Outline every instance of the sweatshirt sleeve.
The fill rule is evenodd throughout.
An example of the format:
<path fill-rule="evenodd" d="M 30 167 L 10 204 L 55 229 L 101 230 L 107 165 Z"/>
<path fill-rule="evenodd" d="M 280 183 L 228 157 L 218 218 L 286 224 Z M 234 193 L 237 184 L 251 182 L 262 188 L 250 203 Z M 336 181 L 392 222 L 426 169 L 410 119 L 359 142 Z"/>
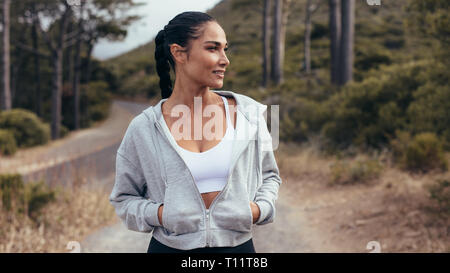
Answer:
<path fill-rule="evenodd" d="M 115 183 L 109 199 L 111 204 L 115 207 L 115 210 L 120 219 L 124 222 L 128 229 L 140 232 L 151 232 L 155 226 L 161 226 L 158 217 L 158 208 L 162 203 L 153 201 L 146 198 L 146 186 L 144 177 L 139 169 L 134 166 L 132 162 L 119 152 L 117 152 L 116 163 L 116 168 Z"/>
<path fill-rule="evenodd" d="M 136 141 L 134 141 L 136 129 L 136 119 L 130 123 L 121 144 L 117 152 L 116 161 L 116 168 L 115 181 L 109 200 L 115 209 L 116 213 L 130 230 L 141 232 L 151 232 L 155 226 L 162 226 L 159 221 L 158 216 L 158 207 L 164 203 L 154 201 L 149 199 L 145 177 L 142 170 L 139 166 L 137 154 L 138 147 Z"/>
<path fill-rule="evenodd" d="M 274 222 L 276 212 L 275 203 L 278 197 L 278 190 L 282 182 L 272 146 L 272 138 L 268 130 L 267 124 L 263 116 L 260 116 L 260 145 L 262 152 L 260 153 L 261 157 L 260 165 L 262 174 L 262 184 L 257 190 L 254 202 L 260 207 L 260 216 L 255 224 L 262 225 Z"/>

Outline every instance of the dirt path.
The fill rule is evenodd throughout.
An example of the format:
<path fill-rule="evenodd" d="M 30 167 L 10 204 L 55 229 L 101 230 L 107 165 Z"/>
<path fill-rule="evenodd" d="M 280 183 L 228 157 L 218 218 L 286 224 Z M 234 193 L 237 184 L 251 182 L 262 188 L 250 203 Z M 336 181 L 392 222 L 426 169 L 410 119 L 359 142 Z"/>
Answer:
<path fill-rule="evenodd" d="M 55 165 L 63 163 L 104 148 L 120 141 L 129 123 L 136 113 L 141 111 L 149 106 L 142 104 L 133 104 L 134 108 L 130 108 L 130 103 L 121 101 L 113 101 L 110 110 L 110 114 L 108 118 L 100 123 L 91 128 L 72 132 L 67 136 L 61 139 L 49 142 L 47 145 L 24 149 L 20 149 L 15 155 L 11 156 L 2 157 L 0 161 L 0 173 L 9 172 L 16 172 L 24 174 L 48 168 Z"/>

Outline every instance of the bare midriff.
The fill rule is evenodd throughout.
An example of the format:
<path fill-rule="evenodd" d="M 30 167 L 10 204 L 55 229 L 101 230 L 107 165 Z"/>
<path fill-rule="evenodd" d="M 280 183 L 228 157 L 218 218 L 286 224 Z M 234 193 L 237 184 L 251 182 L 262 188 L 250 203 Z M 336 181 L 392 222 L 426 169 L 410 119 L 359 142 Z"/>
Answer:
<path fill-rule="evenodd" d="M 202 193 L 201 195 L 207 209 L 209 209 L 210 206 L 213 201 L 216 197 L 221 191 L 213 191 L 215 192 Z"/>

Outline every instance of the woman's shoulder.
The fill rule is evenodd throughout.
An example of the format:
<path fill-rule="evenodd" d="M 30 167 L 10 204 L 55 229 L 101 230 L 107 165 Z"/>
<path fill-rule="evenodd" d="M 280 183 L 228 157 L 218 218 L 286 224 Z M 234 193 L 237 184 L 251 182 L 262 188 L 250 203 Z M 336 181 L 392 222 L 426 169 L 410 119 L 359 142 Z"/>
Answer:
<path fill-rule="evenodd" d="M 265 111 L 264 110 L 268 107 L 249 95 L 244 94 L 243 92 L 226 90 L 221 90 L 219 91 L 214 91 L 227 96 L 233 98 L 235 102 L 233 103 L 237 104 L 241 104 L 240 105 L 245 108 L 251 107 L 255 107 L 259 110 Z"/>

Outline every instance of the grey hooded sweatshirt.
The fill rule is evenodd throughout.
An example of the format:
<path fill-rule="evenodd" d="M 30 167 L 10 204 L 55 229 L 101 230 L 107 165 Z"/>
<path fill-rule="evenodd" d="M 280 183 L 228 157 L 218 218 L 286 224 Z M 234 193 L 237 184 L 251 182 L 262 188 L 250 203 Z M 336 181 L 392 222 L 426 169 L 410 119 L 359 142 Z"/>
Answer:
<path fill-rule="evenodd" d="M 131 120 L 117 152 L 115 183 L 109 199 L 117 214 L 130 230 L 151 233 L 160 242 L 170 247 L 185 250 L 203 247 L 215 247 L 236 246 L 252 238 L 253 218 L 249 201 L 253 201 L 260 207 L 260 216 L 255 224 L 262 225 L 274 222 L 276 209 L 275 205 L 281 180 L 272 147 L 272 139 L 268 129 L 264 112 L 268 107 L 247 96 L 230 91 L 211 90 L 219 95 L 235 98 L 237 104 L 235 137 L 232 149 L 232 159 L 227 184 L 207 209 L 190 171 L 182 157 L 179 148 L 167 127 L 162 125 L 164 121 L 161 109 L 162 99 L 154 106 L 150 106 Z M 158 218 L 158 208 L 163 203 L 162 226 Z"/>

